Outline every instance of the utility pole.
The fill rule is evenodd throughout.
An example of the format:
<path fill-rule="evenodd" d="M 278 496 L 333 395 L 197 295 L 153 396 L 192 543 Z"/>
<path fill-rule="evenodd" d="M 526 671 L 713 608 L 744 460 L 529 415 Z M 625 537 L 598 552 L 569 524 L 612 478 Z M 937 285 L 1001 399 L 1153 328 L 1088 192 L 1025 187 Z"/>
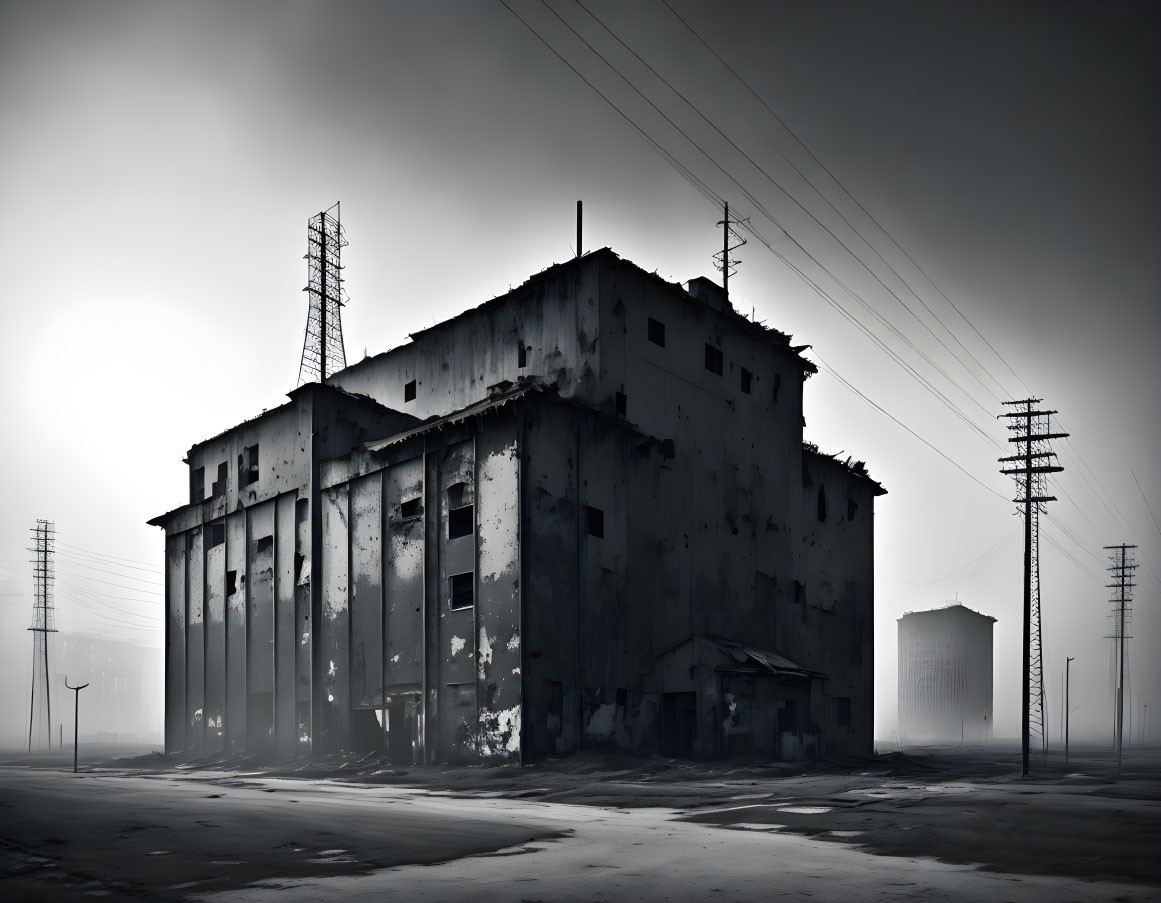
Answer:
<path fill-rule="evenodd" d="M 1111 575 L 1112 582 L 1105 587 L 1114 590 L 1114 598 L 1110 600 L 1114 625 L 1113 637 L 1118 658 L 1118 675 L 1116 691 L 1116 705 L 1115 732 L 1117 751 L 1117 768 L 1119 774 L 1122 762 L 1125 661 L 1128 619 L 1131 614 L 1132 591 L 1136 584 L 1131 580 L 1136 566 L 1133 553 L 1137 546 L 1128 544 L 1103 547 L 1109 552 L 1110 564 L 1107 569 Z"/>
<path fill-rule="evenodd" d="M 304 289 L 310 298 L 302 355 L 300 362 L 299 385 L 314 381 L 325 383 L 328 376 L 346 367 L 345 352 L 341 322 L 341 308 L 346 305 L 342 284 L 341 248 L 347 245 L 340 218 L 340 204 L 336 204 L 309 219 L 308 224 L 308 284 Z"/>
<path fill-rule="evenodd" d="M 1069 707 L 1070 687 L 1070 664 L 1074 657 L 1066 657 L 1065 703 L 1065 734 L 1064 738 L 1065 752 L 1065 762 L 1068 763 L 1069 759 L 1069 723 L 1070 711 Z"/>
<path fill-rule="evenodd" d="M 578 199 L 576 209 L 576 258 L 581 257 L 583 253 L 582 248 L 582 221 L 583 208 L 582 201 Z"/>
<path fill-rule="evenodd" d="M 31 530 L 34 544 L 29 550 L 34 553 L 33 570 L 35 595 L 34 610 L 34 625 L 27 629 L 34 633 L 33 668 L 30 713 L 28 751 L 32 751 L 33 734 L 37 708 L 37 672 L 41 673 L 42 694 L 46 748 L 51 750 L 51 672 L 49 662 L 49 635 L 56 633 L 52 594 L 55 573 L 53 556 L 54 552 L 55 532 L 53 523 L 39 518 Z"/>
<path fill-rule="evenodd" d="M 1029 775 L 1029 746 L 1032 727 L 1036 727 L 1046 756 L 1040 615 L 1039 545 L 1038 516 L 1043 504 L 1057 499 L 1046 494 L 1047 474 L 1062 471 L 1062 467 L 1046 462 L 1056 457 L 1048 446 L 1049 440 L 1068 437 L 1067 433 L 1051 432 L 1050 417 L 1057 411 L 1040 411 L 1033 407 L 1043 399 L 1030 398 L 1002 403 L 1020 408 L 998 416 L 1011 420 L 1007 428 L 1015 434 L 1008 441 L 1017 444 L 1018 454 L 999 458 L 1000 462 L 1018 464 L 1000 471 L 1016 479 L 1021 495 L 1012 501 L 1023 506 L 1025 549 L 1024 553 L 1022 697 L 1022 777 Z"/>
<path fill-rule="evenodd" d="M 75 687 L 68 684 L 66 675 L 65 684 L 67 688 L 74 691 L 75 698 L 74 709 L 74 773 L 77 773 L 78 751 L 78 734 L 79 712 L 79 692 L 88 686 L 88 683 Z"/>
<path fill-rule="evenodd" d="M 724 205 L 724 219 L 716 224 L 723 228 L 723 239 L 722 250 L 714 255 L 715 267 L 721 270 L 723 290 L 727 303 L 729 299 L 729 276 L 736 272 L 736 266 L 742 262 L 738 259 L 731 259 L 731 253 L 746 245 L 747 241 L 734 227 L 740 223 L 730 218 L 728 201 Z"/>

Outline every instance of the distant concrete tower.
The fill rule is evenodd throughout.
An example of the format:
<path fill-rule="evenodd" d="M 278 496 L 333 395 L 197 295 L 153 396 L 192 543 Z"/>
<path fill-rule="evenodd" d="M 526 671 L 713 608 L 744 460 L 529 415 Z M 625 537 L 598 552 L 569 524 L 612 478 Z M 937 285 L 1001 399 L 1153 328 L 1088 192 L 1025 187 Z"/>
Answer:
<path fill-rule="evenodd" d="M 971 610 L 957 602 L 943 608 L 905 614 L 898 622 L 898 707 L 901 736 L 909 741 L 920 740 L 978 743 L 990 740 L 993 728 L 993 625 L 996 619 Z"/>

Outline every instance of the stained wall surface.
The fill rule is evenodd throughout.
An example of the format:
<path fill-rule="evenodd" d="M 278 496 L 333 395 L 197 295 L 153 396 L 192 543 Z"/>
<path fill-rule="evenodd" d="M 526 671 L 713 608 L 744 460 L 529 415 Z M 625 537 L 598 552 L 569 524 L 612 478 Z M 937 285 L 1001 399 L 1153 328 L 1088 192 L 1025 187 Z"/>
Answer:
<path fill-rule="evenodd" d="M 603 743 L 632 749 L 678 747 L 682 754 L 719 755 L 751 749 L 795 756 L 870 752 L 872 710 L 873 506 L 880 489 L 863 471 L 802 446 L 802 384 L 813 368 L 784 335 L 737 315 L 713 285 L 701 279 L 684 290 L 604 251 L 543 272 L 515 290 L 335 375 L 332 387 L 301 387 L 286 405 L 191 449 L 191 503 L 157 520 L 167 529 L 168 745 L 200 754 L 243 749 L 286 755 L 385 748 L 393 762 L 502 759 L 554 754 Z M 665 658 L 697 637 L 741 641 L 786 657 L 811 678 L 721 672 L 708 652 L 696 661 L 702 678 L 679 680 Z"/>

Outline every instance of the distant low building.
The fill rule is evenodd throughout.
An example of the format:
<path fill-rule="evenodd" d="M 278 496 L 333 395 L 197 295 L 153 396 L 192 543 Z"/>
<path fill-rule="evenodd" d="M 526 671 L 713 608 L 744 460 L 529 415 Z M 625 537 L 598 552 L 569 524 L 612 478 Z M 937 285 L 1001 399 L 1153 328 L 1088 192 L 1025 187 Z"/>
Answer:
<path fill-rule="evenodd" d="M 163 710 L 158 689 L 164 680 L 162 648 L 128 640 L 84 633 L 60 633 L 58 691 L 55 695 L 63 704 L 58 722 L 67 733 L 73 729 L 73 693 L 64 688 L 66 677 L 72 685 L 89 684 L 82 694 L 79 730 L 82 736 L 115 743 L 155 744 L 162 742 Z"/>
<path fill-rule="evenodd" d="M 993 624 L 997 620 L 956 603 L 940 609 L 908 613 L 898 620 L 898 707 L 901 735 L 907 740 L 984 742 L 993 735 Z"/>

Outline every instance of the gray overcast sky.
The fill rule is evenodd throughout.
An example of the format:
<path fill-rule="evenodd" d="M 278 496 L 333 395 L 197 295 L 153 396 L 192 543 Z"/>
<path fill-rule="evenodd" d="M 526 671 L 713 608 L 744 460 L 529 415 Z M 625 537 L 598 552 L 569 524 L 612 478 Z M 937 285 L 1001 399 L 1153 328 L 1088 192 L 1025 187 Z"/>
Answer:
<path fill-rule="evenodd" d="M 585 200 L 585 249 L 605 246 L 673 281 L 711 274 L 720 212 L 503 6 L 492 3 L 0 3 L 0 261 L 3 265 L 3 512 L 0 516 L 0 620 L 7 699 L 2 723 L 25 727 L 32 607 L 27 531 L 38 516 L 55 520 L 62 545 L 58 601 L 60 627 L 161 641 L 154 575 L 128 566 L 161 566 L 162 534 L 143 522 L 185 500 L 184 452 L 195 442 L 278 403 L 295 384 L 305 318 L 305 219 L 339 199 L 349 239 L 344 329 L 349 361 L 405 342 L 407 334 L 490 298 L 573 253 L 575 200 Z M 1161 515 L 1156 388 L 1161 382 L 1158 6 L 1148 3 L 671 3 L 862 205 L 861 209 L 659 0 L 585 4 L 760 166 L 760 171 L 659 82 L 575 1 L 507 0 L 527 23 L 784 256 L 947 396 L 974 428 L 947 409 L 754 237 L 731 288 L 736 305 L 810 345 L 825 370 L 806 384 L 807 438 L 865 460 L 890 491 L 877 505 L 877 735 L 887 738 L 895 723 L 895 618 L 954 598 L 997 618 L 997 732 L 1017 733 L 1021 545 L 1010 487 L 994 460 L 1007 450 L 998 399 L 1042 395 L 1070 433 L 1044 531 L 1043 580 L 1049 732 L 1055 738 L 1063 656 L 1074 655 L 1075 725 L 1107 732 L 1109 649 L 1101 546 L 1126 540 L 1142 546 L 1134 642 L 1161 636 L 1161 536 L 1143 500 Z M 1130 693 L 1161 701 L 1158 657 L 1134 654 Z M 708 153 L 696 150 L 564 26 L 556 11 Z M 974 481 L 839 383 L 830 367 L 973 475 Z M 867 217 L 869 212 L 932 279 L 938 291 Z M 907 280 L 905 286 L 829 203 Z M 868 309 L 907 336 L 902 343 Z"/>

